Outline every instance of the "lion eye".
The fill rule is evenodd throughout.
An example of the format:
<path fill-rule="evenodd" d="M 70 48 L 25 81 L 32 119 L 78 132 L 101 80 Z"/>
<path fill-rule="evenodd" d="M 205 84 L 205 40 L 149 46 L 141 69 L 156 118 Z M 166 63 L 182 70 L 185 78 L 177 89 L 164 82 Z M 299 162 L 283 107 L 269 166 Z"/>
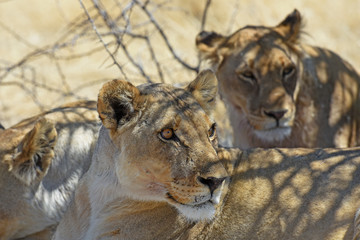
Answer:
<path fill-rule="evenodd" d="M 287 67 L 284 69 L 282 74 L 284 78 L 291 75 L 295 72 L 295 68 L 294 66 L 290 66 L 288 67 Z"/>
<path fill-rule="evenodd" d="M 216 124 L 214 123 L 208 131 L 208 135 L 211 140 L 214 138 L 216 131 Z"/>
<path fill-rule="evenodd" d="M 174 134 L 174 133 L 173 129 L 169 128 L 165 129 L 163 129 L 160 134 L 163 139 L 168 140 L 172 138 L 173 138 Z"/>
<path fill-rule="evenodd" d="M 252 84 L 255 82 L 256 82 L 256 78 L 252 71 L 248 70 L 242 72 L 241 71 L 239 75 L 241 79 Z"/>
<path fill-rule="evenodd" d="M 255 79 L 255 78 L 254 74 L 250 71 L 246 71 L 242 73 L 242 76 L 249 79 Z"/>

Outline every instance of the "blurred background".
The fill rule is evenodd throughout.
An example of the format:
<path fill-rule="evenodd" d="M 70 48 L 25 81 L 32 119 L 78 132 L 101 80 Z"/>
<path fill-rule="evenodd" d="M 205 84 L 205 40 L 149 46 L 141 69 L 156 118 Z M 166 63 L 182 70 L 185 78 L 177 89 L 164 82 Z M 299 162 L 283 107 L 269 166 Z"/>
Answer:
<path fill-rule="evenodd" d="M 304 17 L 305 29 L 304 42 L 333 50 L 353 65 L 358 70 L 360 66 L 360 18 L 359 14 L 360 0 L 321 0 L 317 1 L 309 0 L 284 1 L 264 0 L 107 0 L 0 0 L 0 122 L 7 128 L 20 120 L 56 106 L 79 99 L 96 100 L 98 90 L 104 82 L 116 78 L 125 78 L 136 85 L 146 82 L 187 83 L 195 78 L 199 64 L 198 56 L 195 45 L 195 37 L 200 30 L 210 30 L 226 35 L 246 25 L 260 25 L 273 26 L 279 23 L 296 7 Z M 219 101 L 218 111 L 216 116 L 222 124 L 226 124 L 223 107 Z"/>

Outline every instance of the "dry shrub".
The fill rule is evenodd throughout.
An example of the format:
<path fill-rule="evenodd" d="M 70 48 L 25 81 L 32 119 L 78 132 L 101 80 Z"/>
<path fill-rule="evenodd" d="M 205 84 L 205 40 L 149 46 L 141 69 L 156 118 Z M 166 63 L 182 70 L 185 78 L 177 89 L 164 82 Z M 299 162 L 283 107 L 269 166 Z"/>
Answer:
<path fill-rule="evenodd" d="M 326 0 L 316 2 L 308 0 L 291 1 L 255 0 L 198 0 L 76 0 L 31 0 L 2 0 L 0 11 L 0 31 L 2 37 L 0 47 L 0 122 L 7 127 L 21 119 L 60 104 L 78 99 L 96 99 L 97 91 L 105 81 L 115 78 L 124 78 L 136 84 L 147 82 L 186 83 L 195 77 L 199 63 L 194 41 L 196 34 L 203 29 L 228 34 L 245 25 L 275 25 L 281 20 L 296 7 L 304 15 L 307 25 L 305 30 L 310 35 L 305 38 L 309 43 L 332 49 L 349 60 L 357 68 L 360 63 L 360 59 L 357 53 L 360 31 L 357 10 L 360 6 L 360 1 L 351 0 L 339 1 Z M 218 110 L 218 120 L 223 120 L 224 111 L 221 104 Z"/>

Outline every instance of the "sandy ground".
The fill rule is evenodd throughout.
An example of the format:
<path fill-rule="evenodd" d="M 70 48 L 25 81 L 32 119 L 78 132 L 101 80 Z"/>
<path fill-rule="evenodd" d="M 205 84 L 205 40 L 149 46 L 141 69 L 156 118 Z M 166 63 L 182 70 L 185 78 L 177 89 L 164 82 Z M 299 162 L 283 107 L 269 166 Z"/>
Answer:
<path fill-rule="evenodd" d="M 124 74 L 114 62 L 95 33 L 79 1 L 69 0 L 1 0 L 0 7 L 0 121 L 6 128 L 22 119 L 34 115 L 41 111 L 78 99 L 96 99 L 98 90 L 105 81 L 115 78 L 123 78 Z M 209 6 L 204 30 L 212 30 L 224 34 L 228 34 L 246 25 L 263 25 L 272 26 L 277 24 L 296 8 L 304 15 L 306 34 L 303 39 L 308 43 L 333 50 L 351 63 L 356 69 L 360 67 L 360 40 L 359 14 L 360 0 L 322 0 L 318 1 L 306 0 L 289 1 L 259 0 L 213 0 Z M 147 46 L 144 41 L 124 37 L 124 41 L 133 59 L 145 72 L 153 82 L 186 83 L 193 79 L 196 73 L 184 67 L 175 60 L 159 32 L 139 8 L 134 8 L 129 19 L 130 24 L 119 21 L 119 28 L 130 27 L 132 31 L 148 36 L 151 42 L 152 50 L 161 68 L 163 79 L 161 79 Z M 195 37 L 201 28 L 201 22 L 206 1 L 182 0 L 164 1 L 152 0 L 149 5 L 152 15 L 165 34 L 174 51 L 183 61 L 193 66 L 197 66 L 198 58 L 194 42 Z M 119 50 L 113 56 L 131 82 L 139 84 L 147 81 L 138 69 L 131 64 L 124 51 Z M 114 18 L 129 5 L 131 1 L 117 0 L 102 0 L 104 9 L 109 10 Z M 225 130 L 227 124 L 223 107 L 220 103 L 216 117 Z M 102 35 L 109 30 L 100 27 L 104 22 L 96 18 L 94 22 Z M 91 15 L 92 1 L 83 0 L 84 5 Z M 107 44 L 115 41 L 111 36 L 103 35 L 103 39 Z M 74 27 L 74 23 L 80 23 L 82 20 L 84 24 Z M 109 45 L 109 49 L 114 53 L 115 47 Z"/>

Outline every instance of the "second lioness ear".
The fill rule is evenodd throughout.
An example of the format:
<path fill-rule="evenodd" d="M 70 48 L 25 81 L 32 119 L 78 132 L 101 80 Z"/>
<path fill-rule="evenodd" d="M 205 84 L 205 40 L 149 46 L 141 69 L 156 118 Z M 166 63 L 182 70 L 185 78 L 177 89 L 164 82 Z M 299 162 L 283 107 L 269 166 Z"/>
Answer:
<path fill-rule="evenodd" d="M 208 115 L 211 115 L 215 107 L 217 91 L 218 89 L 218 82 L 216 77 L 212 70 L 207 69 L 199 73 L 198 76 L 185 88 L 191 93 Z"/>
<path fill-rule="evenodd" d="M 196 45 L 199 51 L 205 53 L 214 53 L 217 47 L 218 47 L 224 42 L 225 38 L 225 37 L 215 32 L 211 32 L 203 31 L 196 36 Z"/>
<path fill-rule="evenodd" d="M 210 68 L 214 70 L 218 68 L 217 67 L 220 63 L 222 58 L 219 54 L 218 51 L 220 47 L 224 42 L 227 38 L 220 34 L 213 32 L 201 31 L 196 37 L 196 46 L 198 50 L 201 55 L 202 61 L 202 65 L 206 60 L 206 65 L 205 63 L 206 68 Z"/>
<path fill-rule="evenodd" d="M 275 27 L 275 31 L 276 31 L 281 35 L 288 41 L 293 43 L 297 41 L 299 39 L 301 30 L 301 16 L 299 11 L 295 9 L 292 13 L 291 13 L 279 24 Z"/>
<path fill-rule="evenodd" d="M 138 89 L 130 83 L 126 81 L 120 80 L 113 80 L 103 85 L 99 93 L 98 98 L 97 109 L 101 120 L 104 126 L 112 132 L 117 131 L 117 130 L 134 121 L 138 115 L 144 103 L 143 97 L 141 95 Z"/>
<path fill-rule="evenodd" d="M 54 149 L 57 138 L 57 132 L 53 123 L 45 118 L 40 118 L 31 131 L 26 134 L 18 146 L 15 153 L 10 158 L 5 160 L 9 167 L 9 170 L 20 180 L 27 185 L 31 185 L 35 180 L 40 181 L 46 174 L 49 168 L 54 155 Z"/>

